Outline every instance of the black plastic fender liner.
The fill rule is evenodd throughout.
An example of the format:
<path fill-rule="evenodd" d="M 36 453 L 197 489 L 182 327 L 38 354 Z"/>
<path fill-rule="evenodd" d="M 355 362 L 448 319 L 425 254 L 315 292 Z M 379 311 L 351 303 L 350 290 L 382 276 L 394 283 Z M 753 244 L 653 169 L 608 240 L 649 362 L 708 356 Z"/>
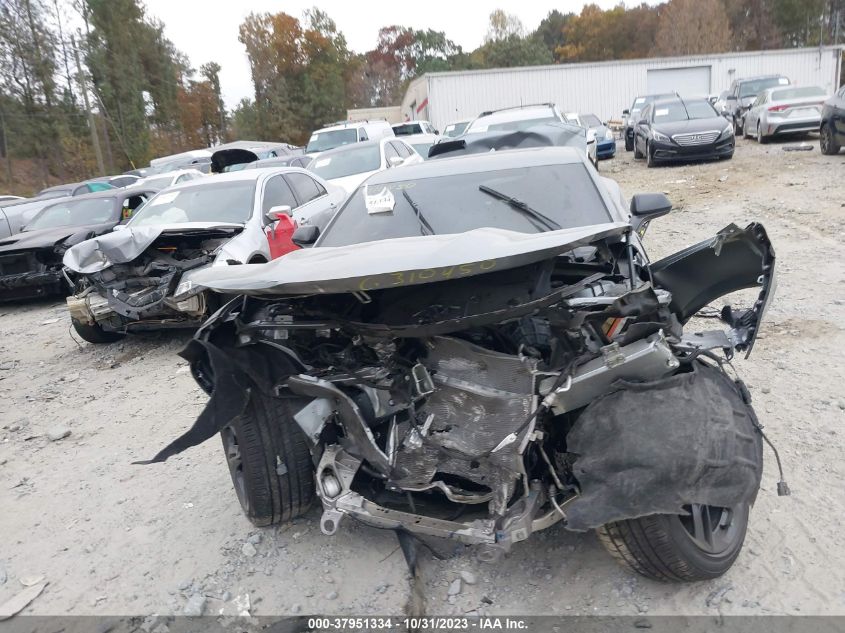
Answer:
<path fill-rule="evenodd" d="M 757 419 L 741 387 L 720 369 L 696 360 L 692 371 L 645 383 L 617 382 L 617 390 L 591 403 L 580 416 L 566 438 L 568 451 L 577 455 L 573 470 L 582 494 L 567 506 L 567 529 L 582 531 L 614 521 L 656 514 L 684 514 L 683 506 L 695 503 L 724 507 L 754 502 L 762 477 L 762 440 Z"/>
<path fill-rule="evenodd" d="M 159 463 L 211 438 L 244 412 L 254 388 L 272 395 L 274 387 L 289 376 L 302 372 L 306 369 L 281 351 L 262 345 L 245 348 L 222 348 L 208 341 L 193 339 L 179 355 L 190 362 L 195 378 L 205 390 L 211 389 L 211 396 L 203 410 L 190 429 L 170 443 L 150 460 L 132 462 L 136 464 Z"/>
<path fill-rule="evenodd" d="M 733 318 L 743 329 L 736 343 L 737 349 L 744 350 L 749 354 L 754 344 L 763 314 L 775 291 L 775 252 L 763 226 L 758 223 L 751 223 L 744 230 L 732 224 L 719 231 L 716 236 L 687 248 L 652 264 L 650 270 L 656 285 L 672 293 L 671 309 L 683 324 L 702 308 L 720 297 L 742 289 L 760 287 L 760 293 L 753 307 L 745 314 Z"/>

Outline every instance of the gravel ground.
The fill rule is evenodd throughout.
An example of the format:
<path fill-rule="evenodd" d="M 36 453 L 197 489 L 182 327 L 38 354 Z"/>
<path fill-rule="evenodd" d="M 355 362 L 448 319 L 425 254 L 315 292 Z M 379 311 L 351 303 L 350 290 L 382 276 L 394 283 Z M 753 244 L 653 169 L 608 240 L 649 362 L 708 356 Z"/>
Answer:
<path fill-rule="evenodd" d="M 62 301 L 50 301 L 0 307 L 0 604 L 20 591 L 24 582 L 43 575 L 50 583 L 24 614 L 116 615 L 249 612 L 256 616 L 301 613 L 400 614 L 409 596 L 406 567 L 394 535 L 345 522 L 334 538 L 320 534 L 317 510 L 291 524 L 257 530 L 241 514 L 218 441 L 212 441 L 156 466 L 132 466 L 131 461 L 147 458 L 192 423 L 206 400 L 176 353 L 190 337 L 185 333 L 156 333 L 129 337 L 119 344 L 99 347 L 74 341 Z M 845 614 L 845 500 L 842 457 L 845 446 L 845 332 L 845 156 L 822 157 L 813 138 L 813 151 L 786 153 L 781 142 L 762 146 L 742 140 L 731 162 L 649 169 L 625 152 L 601 165 L 602 173 L 618 180 L 626 194 L 664 190 L 677 206 L 671 215 L 653 222 L 646 240 L 655 259 L 709 236 L 730 222 L 763 221 L 778 254 L 779 289 L 753 356 L 734 363 L 749 384 L 760 417 L 781 453 L 794 496 L 777 498 L 775 463 L 767 449 L 763 488 L 754 507 L 746 545 L 730 573 L 715 581 L 679 586 L 648 581 L 616 565 L 592 534 L 571 533 L 559 527 L 534 536 L 497 565 L 482 564 L 465 548 L 446 550 L 447 559 L 422 564 L 430 613 L 539 614 Z"/>

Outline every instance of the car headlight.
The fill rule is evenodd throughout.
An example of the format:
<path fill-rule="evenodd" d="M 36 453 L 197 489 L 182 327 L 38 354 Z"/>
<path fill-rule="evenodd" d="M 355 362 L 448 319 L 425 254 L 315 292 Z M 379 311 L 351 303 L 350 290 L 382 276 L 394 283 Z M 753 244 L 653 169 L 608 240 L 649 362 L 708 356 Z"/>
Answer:
<path fill-rule="evenodd" d="M 605 140 L 613 140 L 614 136 L 611 130 L 610 129 L 606 129 L 605 136 L 604 135 Z"/>
<path fill-rule="evenodd" d="M 173 299 L 177 301 L 182 301 L 199 293 L 203 290 L 202 286 L 195 284 L 190 280 L 185 280 L 179 283 L 173 296 Z"/>
<path fill-rule="evenodd" d="M 720 135 L 721 138 L 728 138 L 734 135 L 734 131 L 733 127 L 730 123 L 726 125 L 726 126 L 722 131 Z"/>
<path fill-rule="evenodd" d="M 656 130 L 652 130 L 652 132 L 653 136 L 656 141 L 665 142 L 669 142 L 670 138 L 666 135 Z"/>

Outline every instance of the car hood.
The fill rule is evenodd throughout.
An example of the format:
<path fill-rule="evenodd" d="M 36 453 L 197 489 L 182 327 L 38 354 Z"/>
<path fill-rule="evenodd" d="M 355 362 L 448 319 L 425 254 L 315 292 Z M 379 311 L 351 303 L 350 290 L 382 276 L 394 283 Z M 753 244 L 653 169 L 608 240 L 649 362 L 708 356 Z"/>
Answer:
<path fill-rule="evenodd" d="M 534 234 L 529 234 L 494 228 L 481 228 L 457 234 L 397 238 L 338 247 L 320 247 L 297 250 L 266 264 L 256 264 L 231 267 L 213 267 L 197 273 L 194 282 L 220 292 L 256 295 L 280 295 L 360 292 L 404 285 L 415 285 L 483 274 L 495 270 L 504 270 L 540 261 L 605 238 L 622 235 L 632 228 L 629 223 L 615 222 Z"/>
<path fill-rule="evenodd" d="M 110 230 L 114 223 L 48 228 L 38 230 L 21 232 L 7 238 L 0 240 L 0 253 L 37 249 L 50 248 L 76 235 L 99 234 Z"/>
<path fill-rule="evenodd" d="M 129 262 L 140 256 L 161 234 L 193 234 L 203 232 L 212 236 L 216 234 L 223 236 L 229 233 L 233 237 L 244 229 L 240 224 L 195 222 L 190 223 L 134 227 L 130 227 L 93 238 L 70 248 L 64 255 L 63 264 L 72 270 L 84 274 L 99 272 L 115 264 Z"/>
<path fill-rule="evenodd" d="M 697 133 L 709 131 L 720 131 L 724 130 L 728 123 L 723 117 L 714 116 L 710 118 L 653 124 L 653 129 L 670 136 L 675 134 L 690 133 Z"/>

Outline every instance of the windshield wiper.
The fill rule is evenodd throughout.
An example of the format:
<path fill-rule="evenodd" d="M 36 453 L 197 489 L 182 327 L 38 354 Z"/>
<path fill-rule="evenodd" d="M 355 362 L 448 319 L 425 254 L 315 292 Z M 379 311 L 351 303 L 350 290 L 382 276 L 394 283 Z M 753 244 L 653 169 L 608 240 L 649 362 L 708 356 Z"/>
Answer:
<path fill-rule="evenodd" d="M 493 189 L 485 185 L 481 185 L 477 188 L 483 192 L 505 202 L 510 206 L 524 213 L 548 230 L 559 230 L 563 228 L 555 221 L 529 206 L 528 204 L 520 200 Z"/>
<path fill-rule="evenodd" d="M 420 225 L 420 229 L 421 235 L 434 235 L 435 233 L 429 222 L 425 218 L 416 202 L 411 197 L 404 188 L 402 191 L 403 196 L 414 211 Z"/>

